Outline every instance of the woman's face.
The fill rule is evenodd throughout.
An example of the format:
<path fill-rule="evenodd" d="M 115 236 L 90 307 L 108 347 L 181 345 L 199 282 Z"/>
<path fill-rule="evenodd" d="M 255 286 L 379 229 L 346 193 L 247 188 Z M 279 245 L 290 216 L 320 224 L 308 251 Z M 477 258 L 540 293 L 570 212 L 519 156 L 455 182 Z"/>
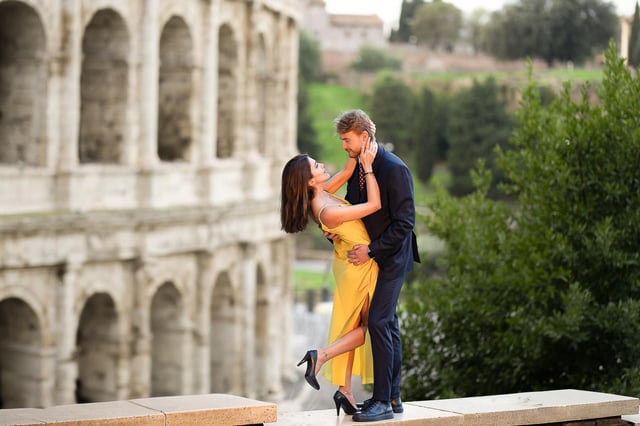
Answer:
<path fill-rule="evenodd" d="M 330 176 L 328 172 L 327 172 L 323 163 L 320 163 L 313 159 L 314 158 L 309 157 L 308 160 L 309 160 L 311 175 L 311 180 L 315 181 L 316 185 L 318 183 L 325 182 Z"/>

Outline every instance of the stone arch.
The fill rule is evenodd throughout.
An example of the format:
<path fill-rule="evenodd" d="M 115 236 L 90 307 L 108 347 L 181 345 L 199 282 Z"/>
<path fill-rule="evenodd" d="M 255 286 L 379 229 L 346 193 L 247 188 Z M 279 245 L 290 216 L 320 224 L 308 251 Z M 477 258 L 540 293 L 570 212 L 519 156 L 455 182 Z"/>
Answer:
<path fill-rule="evenodd" d="M 259 153 L 263 155 L 267 153 L 267 143 L 276 143 L 270 140 L 268 132 L 269 126 L 269 115 L 271 112 L 271 103 L 274 101 L 270 99 L 270 92 L 271 78 L 268 60 L 268 51 L 264 35 L 261 33 L 258 37 L 257 47 L 255 53 L 255 67 L 257 91 L 257 148 Z"/>
<path fill-rule="evenodd" d="M 118 400 L 117 387 L 119 348 L 119 337 L 118 318 L 115 303 L 108 293 L 94 293 L 86 302 L 81 313 L 76 338 L 78 377 L 76 381 L 76 402 L 96 402 L 114 400 Z"/>
<path fill-rule="evenodd" d="M 182 296 L 172 282 L 165 282 L 152 297 L 150 319 L 151 341 L 151 397 L 183 394 L 182 377 L 185 364 L 185 360 L 181 351 L 184 346 L 185 333 L 188 334 L 183 326 L 183 320 L 184 310 Z"/>
<path fill-rule="evenodd" d="M 235 294 L 230 277 L 227 272 L 221 272 L 216 280 L 212 295 L 210 317 L 210 373 L 211 393 L 227 393 L 233 390 L 236 383 L 237 371 L 239 366 L 240 358 L 236 356 L 236 343 L 238 336 L 241 331 L 237 319 L 237 312 L 240 305 Z"/>
<path fill-rule="evenodd" d="M 35 166 L 44 166 L 46 162 L 46 124 L 47 80 L 46 37 L 42 21 L 34 9 L 24 3 L 16 1 L 0 2 L 0 164 Z"/>
<path fill-rule="evenodd" d="M 84 164 L 89 163 L 116 164 L 122 163 L 126 140 L 125 136 L 128 99 L 128 62 L 130 39 L 125 22 L 119 14 L 111 9 L 101 9 L 95 13 L 85 30 L 82 42 L 83 55 L 81 81 L 81 101 L 79 143 L 79 161 Z"/>
<path fill-rule="evenodd" d="M 271 341 L 269 334 L 270 330 L 270 311 L 269 290 L 264 271 L 261 265 L 258 265 L 256 269 L 256 279 L 255 322 L 254 326 L 255 356 L 256 387 L 259 398 L 265 398 L 269 392 L 269 386 L 267 374 L 270 368 L 269 363 L 270 357 L 272 352 Z"/>
<path fill-rule="evenodd" d="M 42 407 L 44 403 L 41 390 L 45 381 L 43 364 L 44 352 L 41 326 L 38 317 L 31 307 L 22 299 L 15 297 L 11 297 L 0 301 L 0 409 L 24 407 Z"/>
<path fill-rule="evenodd" d="M 224 24 L 219 28 L 218 45 L 218 76 L 217 105 L 217 130 L 216 153 L 216 158 L 228 158 L 234 155 L 236 139 L 235 136 L 237 117 L 236 107 L 239 94 L 239 86 L 237 74 L 238 66 L 238 45 L 233 30 L 229 24 Z"/>
<path fill-rule="evenodd" d="M 193 71 L 194 67 L 193 58 L 193 42 L 187 25 L 181 17 L 173 16 L 164 26 L 160 40 L 160 56 L 158 110 L 158 140 L 157 144 L 158 155 L 161 161 L 174 161 L 187 160 L 193 137 L 192 128 Z"/>

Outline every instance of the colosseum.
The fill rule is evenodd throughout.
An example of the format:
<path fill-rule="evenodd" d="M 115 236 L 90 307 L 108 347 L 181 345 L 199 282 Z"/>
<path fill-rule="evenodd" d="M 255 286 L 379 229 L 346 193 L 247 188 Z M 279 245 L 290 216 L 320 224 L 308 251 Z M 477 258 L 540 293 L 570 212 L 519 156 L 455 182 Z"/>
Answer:
<path fill-rule="evenodd" d="M 298 25 L 300 19 L 297 0 L 0 0 L 0 408 L 33 407 L 156 396 L 219 392 L 275 401 L 281 394 L 290 329 L 291 274 L 293 243 L 279 228 L 279 175 L 286 160 L 295 153 Z"/>

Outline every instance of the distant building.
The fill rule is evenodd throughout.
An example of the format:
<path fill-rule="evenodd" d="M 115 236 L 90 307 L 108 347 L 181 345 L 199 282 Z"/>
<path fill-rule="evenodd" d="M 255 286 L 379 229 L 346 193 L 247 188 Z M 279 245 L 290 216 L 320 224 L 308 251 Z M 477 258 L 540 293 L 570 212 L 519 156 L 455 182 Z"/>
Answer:
<path fill-rule="evenodd" d="M 620 19 L 620 40 L 619 44 L 620 48 L 620 56 L 627 62 L 629 55 L 629 44 L 631 33 L 631 25 L 633 16 L 621 16 Z"/>
<path fill-rule="evenodd" d="M 302 29 L 319 41 L 320 47 L 323 52 L 331 51 L 340 52 L 356 52 L 363 46 L 386 47 L 387 43 L 384 33 L 384 22 L 378 15 L 356 15 L 330 14 L 326 12 L 324 0 L 306 0 L 306 5 L 302 18 Z"/>

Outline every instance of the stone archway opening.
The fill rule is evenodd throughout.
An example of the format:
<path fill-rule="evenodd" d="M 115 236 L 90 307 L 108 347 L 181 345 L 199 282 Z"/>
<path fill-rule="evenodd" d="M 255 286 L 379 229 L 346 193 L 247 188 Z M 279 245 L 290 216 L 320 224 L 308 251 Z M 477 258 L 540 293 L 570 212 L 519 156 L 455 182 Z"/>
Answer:
<path fill-rule="evenodd" d="M 76 340 L 78 371 L 78 377 L 76 381 L 76 403 L 117 400 L 117 371 L 119 356 L 118 317 L 113 299 L 107 293 L 98 293 L 91 296 L 86 302 L 80 316 Z"/>
<path fill-rule="evenodd" d="M 81 82 L 81 115 L 78 150 L 80 163 L 119 164 L 123 162 L 124 148 L 126 141 L 125 135 L 128 98 L 128 75 L 129 35 L 124 21 L 121 16 L 111 9 L 104 9 L 97 12 L 86 27 L 82 43 L 83 56 Z"/>
<path fill-rule="evenodd" d="M 210 322 L 210 373 L 211 393 L 229 393 L 235 385 L 236 373 L 242 360 L 236 354 L 236 341 L 239 331 L 236 319 L 236 314 L 238 306 L 229 275 L 225 272 L 220 274 L 215 284 L 211 303 Z"/>
<path fill-rule="evenodd" d="M 184 340 L 186 331 L 182 325 L 183 308 L 182 303 L 182 297 L 173 283 L 167 282 L 160 287 L 152 299 L 151 310 L 151 396 L 166 396 L 182 394 L 182 378 L 184 363 L 184 358 L 182 354 Z"/>
<path fill-rule="evenodd" d="M 43 26 L 39 16 L 32 8 L 19 1 L 8 1 L 0 3 L 0 164 L 35 166 L 44 166 L 46 162 L 46 122 L 47 82 L 46 40 Z"/>
<path fill-rule="evenodd" d="M 182 18 L 174 16 L 165 25 L 162 31 L 160 42 L 159 97 L 158 108 L 158 155 L 161 161 L 176 161 L 187 160 L 192 143 L 192 125 L 191 108 L 193 92 L 193 45 L 188 27 Z"/>
<path fill-rule="evenodd" d="M 44 380 L 42 367 L 44 351 L 42 345 L 42 334 L 40 325 L 36 314 L 28 304 L 19 298 L 13 297 L 0 301 L 0 409 L 27 407 L 43 407 L 42 397 Z"/>
<path fill-rule="evenodd" d="M 238 51 L 237 43 L 234 37 L 233 31 L 230 26 L 225 24 L 221 26 L 219 30 L 218 73 L 217 126 L 216 158 L 228 158 L 233 156 L 235 147 L 236 105 L 238 94 L 237 70 L 238 68 Z"/>

